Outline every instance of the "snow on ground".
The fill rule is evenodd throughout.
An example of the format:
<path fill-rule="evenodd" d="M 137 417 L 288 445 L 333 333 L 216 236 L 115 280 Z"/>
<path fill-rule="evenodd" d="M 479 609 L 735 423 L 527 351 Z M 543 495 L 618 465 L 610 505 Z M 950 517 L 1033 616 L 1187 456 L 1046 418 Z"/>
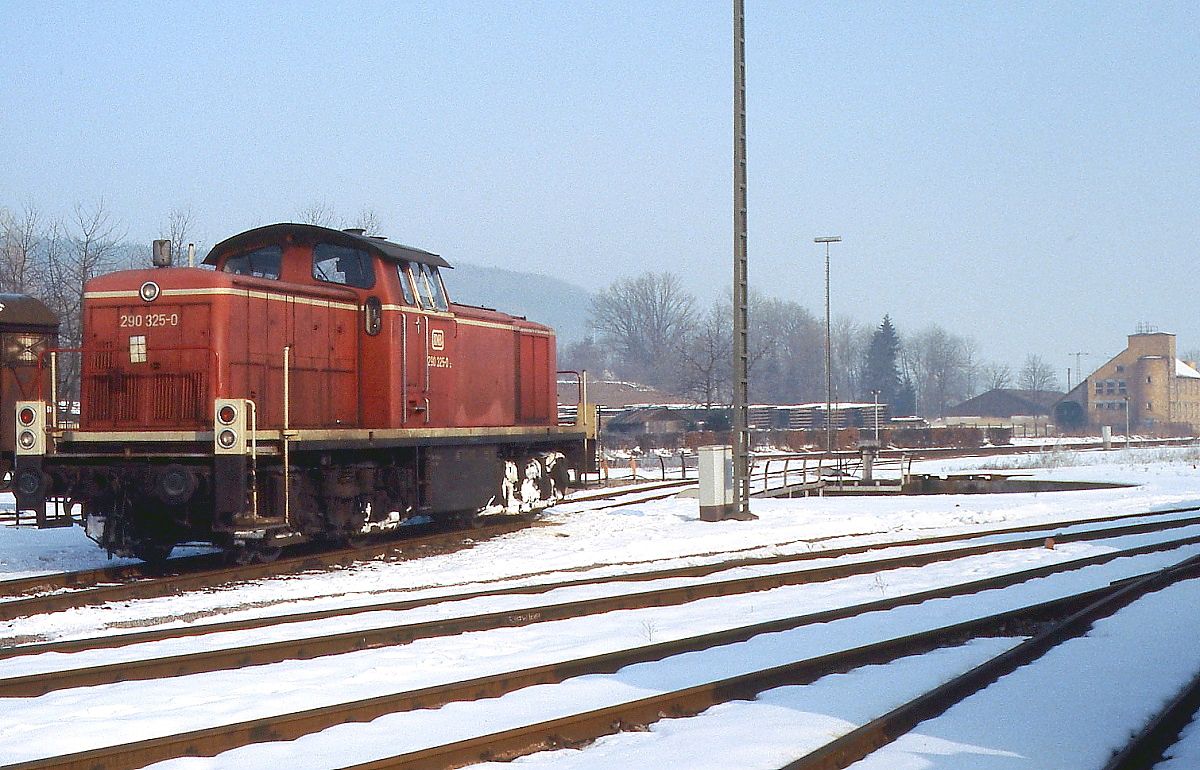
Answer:
<path fill-rule="evenodd" d="M 1024 769 L 1087 770 L 1101 767 L 1138 727 L 1153 717 L 1200 668 L 1200 646 L 1195 645 L 1195 619 L 1200 613 L 1200 580 L 1190 580 L 1148 595 L 1110 617 L 1096 622 L 1088 634 L 1053 648 L 1041 660 L 1018 669 L 939 716 L 922 724 L 892 745 L 851 766 L 854 770 L 993 770 Z M 948 746 L 975 747 L 981 751 L 963 752 L 948 750 Z"/>
<path fill-rule="evenodd" d="M 696 500 L 669 500 L 592 513 L 582 504 L 565 503 L 547 514 L 541 525 L 450 554 L 397 563 L 382 562 L 163 599 L 76 610 L 0 624 L 0 638 L 86 636 L 144 625 L 189 622 L 377 602 L 400 590 L 405 596 L 446 594 L 479 587 L 486 581 L 538 582 L 721 559 L 723 554 L 761 555 L 821 550 L 863 541 L 888 541 L 989 526 L 1035 523 L 1200 504 L 1200 480 L 1195 449 L 1048 453 L 1025 458 L 968 459 L 919 465 L 913 471 L 943 473 L 1002 466 L 1037 478 L 1134 483 L 1128 488 L 1030 494 L 869 498 L 842 497 L 752 501 L 757 522 L 700 523 Z M 71 750 L 98 738 L 105 744 L 238 719 L 465 677 L 475 671 L 508 670 L 542 660 L 667 639 L 708 629 L 735 605 L 700 602 L 651 614 L 634 613 L 416 643 L 400 648 L 185 678 L 166 683 L 129 683 L 4 701 L 0 714 L 0 763 L 14 750 L 28 757 Z M 173 767 L 245 767 L 309 757 L 311 767 L 330 766 L 328 753 L 376 743 L 371 729 L 441 735 L 441 722 L 459 729 L 488 727 L 476 707 L 464 703 L 418 718 L 326 731 L 340 737 L 332 743 L 273 744 L 210 760 L 183 760 Z M 0 526 L 0 578 L 104 565 L 108 560 L 78 529 L 38 531 Z M 941 582 L 934 571 L 910 570 L 879 578 L 850 579 L 835 588 L 781 589 L 773 601 L 760 594 L 739 606 L 739 623 L 877 597 L 891 590 L 908 590 L 913 579 Z M 702 766 L 671 751 L 672 742 L 735 748 L 721 727 L 693 732 L 679 720 L 669 720 L 636 737 L 616 736 L 579 753 L 565 767 L 610 767 L 601 747 L 636 740 L 632 764 L 669 768 Z M 779 715 L 813 714 L 817 732 L 865 718 L 866 712 L 833 708 L 830 698 L 818 695 L 830 682 L 765 695 L 752 705 L 766 741 Z M 875 683 L 862 687 L 898 698 L 938 671 L 968 668 L 982 645 L 896 664 L 891 674 L 866 669 L 846 675 Z M 646 692 L 646 680 L 627 676 L 598 686 L 598 699 Z M 886 624 L 878 620 L 842 626 L 856 640 L 892 628 L 900 615 L 889 614 Z M 513 713 L 523 714 L 548 699 L 536 688 L 510 697 Z M 1112 546 L 1077 544 L 1038 557 L 1057 561 Z M 772 645 L 764 639 L 735 657 L 757 665 Z M 783 647 L 812 644 L 822 631 L 810 630 Z M 730 703 L 696 719 L 706 722 L 739 709 Z M 758 767 L 714 750 L 729 760 L 705 766 Z M 67 746 L 59 728 L 68 713 L 74 727 Z M 905 682 L 905 686 L 880 686 L 879 681 Z"/>

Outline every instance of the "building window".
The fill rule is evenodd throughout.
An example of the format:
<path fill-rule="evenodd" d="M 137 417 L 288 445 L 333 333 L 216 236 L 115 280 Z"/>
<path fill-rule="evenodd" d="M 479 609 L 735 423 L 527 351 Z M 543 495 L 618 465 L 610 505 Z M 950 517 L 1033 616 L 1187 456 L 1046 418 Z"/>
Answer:
<path fill-rule="evenodd" d="M 1122 365 L 1116 365 L 1115 370 L 1119 373 L 1123 373 L 1124 371 L 1124 366 Z"/>
<path fill-rule="evenodd" d="M 1102 394 L 1103 390 L 1103 386 L 1101 381 L 1097 380 L 1095 383 L 1095 392 L 1097 395 Z"/>
<path fill-rule="evenodd" d="M 1148 411 L 1152 411 L 1152 403 L 1147 401 L 1146 406 L 1146 410 Z"/>
<path fill-rule="evenodd" d="M 1118 380 L 1118 386 L 1119 394 L 1124 395 L 1127 393 L 1126 380 Z"/>
<path fill-rule="evenodd" d="M 1152 382 L 1152 377 L 1148 375 L 1146 381 L 1148 385 L 1149 384 Z"/>

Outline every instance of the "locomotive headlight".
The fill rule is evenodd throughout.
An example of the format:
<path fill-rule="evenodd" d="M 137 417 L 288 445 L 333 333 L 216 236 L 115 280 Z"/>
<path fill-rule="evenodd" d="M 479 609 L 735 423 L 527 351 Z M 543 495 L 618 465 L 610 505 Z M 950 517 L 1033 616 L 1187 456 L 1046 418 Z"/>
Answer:
<path fill-rule="evenodd" d="M 29 451 L 33 449 L 37 444 L 37 438 L 34 432 L 30 430 L 21 430 L 18 436 L 18 444 L 22 450 Z"/>
<path fill-rule="evenodd" d="M 31 401 L 16 401 L 14 415 L 16 424 L 14 433 L 8 434 L 15 439 L 15 444 L 9 444 L 18 455 L 43 455 L 47 451 L 45 428 L 47 409 L 45 402 L 29 400 Z"/>
<path fill-rule="evenodd" d="M 232 425 L 238 419 L 238 410 L 234 405 L 226 403 L 220 406 L 217 412 L 217 418 L 221 425 Z"/>
<path fill-rule="evenodd" d="M 227 428 L 222 430 L 218 433 L 217 440 L 220 447 L 224 449 L 231 449 L 237 444 L 238 440 L 237 433 L 233 430 Z"/>
<path fill-rule="evenodd" d="M 154 281 L 147 281 L 140 286 L 139 291 L 139 296 L 146 302 L 152 302 L 160 296 L 160 288 Z"/>
<path fill-rule="evenodd" d="M 37 416 L 37 411 L 31 406 L 25 405 L 18 410 L 18 422 L 23 427 L 30 427 L 35 424 Z"/>
<path fill-rule="evenodd" d="M 213 423 L 213 449 L 218 454 L 244 454 L 247 449 L 247 437 L 253 434 L 253 427 L 247 424 L 247 420 L 253 413 L 253 402 L 247 399 L 231 398 L 219 398 L 214 400 Z"/>

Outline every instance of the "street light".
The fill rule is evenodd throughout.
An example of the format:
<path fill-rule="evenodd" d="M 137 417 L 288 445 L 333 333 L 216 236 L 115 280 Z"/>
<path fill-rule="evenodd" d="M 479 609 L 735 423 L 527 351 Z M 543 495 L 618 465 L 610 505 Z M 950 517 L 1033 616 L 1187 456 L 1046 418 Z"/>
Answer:
<path fill-rule="evenodd" d="M 874 439 L 877 446 L 879 445 L 880 438 L 879 433 L 879 399 L 881 392 L 878 388 L 871 391 L 874 399 Z"/>
<path fill-rule="evenodd" d="M 826 247 L 825 254 L 825 330 L 826 334 L 825 347 L 826 401 L 825 421 L 826 425 L 826 449 L 828 454 L 832 455 L 833 449 L 832 417 L 831 408 L 832 403 L 831 350 L 830 284 L 830 243 L 841 242 L 841 236 L 815 237 L 814 243 L 824 243 Z"/>

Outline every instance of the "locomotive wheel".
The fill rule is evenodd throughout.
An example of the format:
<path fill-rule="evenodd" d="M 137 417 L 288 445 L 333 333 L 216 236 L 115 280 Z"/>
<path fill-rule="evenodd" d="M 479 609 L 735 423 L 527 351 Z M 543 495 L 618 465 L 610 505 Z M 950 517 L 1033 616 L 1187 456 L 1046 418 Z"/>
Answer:
<path fill-rule="evenodd" d="M 144 541 L 132 545 L 131 549 L 134 556 L 149 564 L 160 564 L 166 561 L 173 549 L 173 545 Z"/>
<path fill-rule="evenodd" d="M 252 564 L 265 564 L 275 562 L 282 553 L 282 548 L 278 546 L 268 546 L 260 544 L 248 544 L 234 548 L 230 553 L 234 562 L 241 566 L 248 566 Z"/>
<path fill-rule="evenodd" d="M 465 530 L 478 529 L 483 526 L 483 519 L 478 511 L 472 510 L 458 512 L 452 515 L 451 520 L 456 528 Z"/>

